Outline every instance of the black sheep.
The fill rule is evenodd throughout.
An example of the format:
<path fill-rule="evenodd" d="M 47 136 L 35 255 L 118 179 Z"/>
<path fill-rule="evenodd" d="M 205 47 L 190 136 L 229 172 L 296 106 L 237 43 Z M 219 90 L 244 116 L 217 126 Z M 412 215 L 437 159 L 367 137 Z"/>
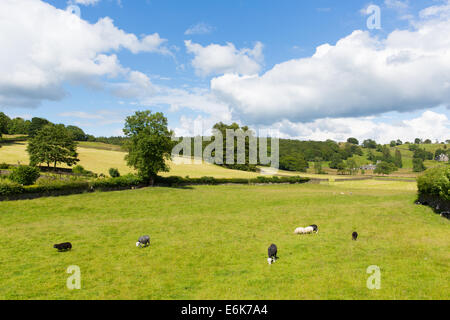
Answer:
<path fill-rule="evenodd" d="M 272 244 L 268 249 L 268 263 L 271 264 L 276 261 L 277 257 L 277 246 L 274 244 Z"/>
<path fill-rule="evenodd" d="M 53 247 L 57 249 L 59 250 L 57 251 L 64 251 L 71 250 L 72 248 L 72 244 L 69 242 L 64 242 L 66 243 L 55 244 Z"/>
<path fill-rule="evenodd" d="M 353 232 L 352 235 L 352 240 L 355 240 L 356 242 L 358 235 L 358 233 L 357 232 Z"/>

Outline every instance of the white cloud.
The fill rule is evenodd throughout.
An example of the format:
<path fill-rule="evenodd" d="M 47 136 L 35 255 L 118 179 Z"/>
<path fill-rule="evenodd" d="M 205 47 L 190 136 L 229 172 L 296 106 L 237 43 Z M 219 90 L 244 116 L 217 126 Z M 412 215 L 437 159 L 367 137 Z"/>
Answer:
<path fill-rule="evenodd" d="M 375 121 L 371 118 L 339 118 L 335 119 L 325 118 L 306 123 L 295 123 L 288 120 L 284 120 L 274 124 L 270 127 L 279 129 L 283 138 L 295 138 L 305 140 L 319 140 L 323 141 L 329 139 L 337 141 L 345 141 L 350 137 L 355 137 L 362 142 L 364 139 L 374 139 L 379 143 L 388 143 L 393 140 L 402 139 L 403 142 L 412 141 L 416 138 L 444 141 L 450 138 L 450 122 L 446 115 L 437 113 L 432 111 L 426 111 L 419 117 L 409 120 L 404 120 L 393 123 L 383 123 Z"/>
<path fill-rule="evenodd" d="M 128 74 L 129 70 L 123 67 L 114 53 L 122 49 L 127 49 L 133 53 L 148 52 L 155 52 L 163 54 L 171 54 L 165 46 L 166 40 L 161 38 L 157 33 L 143 36 L 139 38 L 116 27 L 110 17 L 103 18 L 92 24 L 67 11 L 58 9 L 45 2 L 33 0 L 1 0 L 0 5 L 0 45 L 2 49 L 0 53 L 0 105 L 7 106 L 21 106 L 32 107 L 36 106 L 43 100 L 60 100 L 66 95 L 63 86 L 66 82 L 80 84 L 92 84 L 98 79 L 104 77 L 115 77 Z"/>
<path fill-rule="evenodd" d="M 445 6 L 433 10 L 433 19 L 426 19 L 416 22 L 411 30 L 395 30 L 384 39 L 373 37 L 366 31 L 355 31 L 350 35 L 340 40 L 334 45 L 326 44 L 319 46 L 312 57 L 292 60 L 275 65 L 272 69 L 261 75 L 244 75 L 228 74 L 212 79 L 211 86 L 214 93 L 232 106 L 234 116 L 249 124 L 267 124 L 287 119 L 293 122 L 308 122 L 322 118 L 360 117 L 394 111 L 404 112 L 434 107 L 440 105 L 450 106 L 450 20 L 445 14 Z"/>
<path fill-rule="evenodd" d="M 197 24 L 192 26 L 186 30 L 184 34 L 187 35 L 198 35 L 207 34 L 211 33 L 214 29 L 213 27 L 205 23 L 201 22 Z"/>
<path fill-rule="evenodd" d="M 185 43 L 188 53 L 194 54 L 194 58 L 192 64 L 198 75 L 205 76 L 213 74 L 217 74 L 234 73 L 247 75 L 248 74 L 257 74 L 261 69 L 261 64 L 264 58 L 262 53 L 263 45 L 259 42 L 256 43 L 253 49 L 246 48 L 239 50 L 232 43 L 228 43 L 224 46 L 216 44 L 211 44 L 205 47 L 188 40 Z"/>
<path fill-rule="evenodd" d="M 85 5 L 94 5 L 101 1 L 99 0 L 72 0 L 68 2 L 78 4 Z"/>
<path fill-rule="evenodd" d="M 400 0 L 385 0 L 384 2 L 387 7 L 390 8 L 399 10 L 403 10 L 409 8 L 409 0 L 404 1 Z"/>

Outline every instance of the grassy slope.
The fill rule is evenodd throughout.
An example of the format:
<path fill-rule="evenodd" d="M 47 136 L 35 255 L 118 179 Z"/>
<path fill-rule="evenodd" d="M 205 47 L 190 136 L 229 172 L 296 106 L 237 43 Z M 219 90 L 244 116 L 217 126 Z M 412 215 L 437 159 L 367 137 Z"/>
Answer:
<path fill-rule="evenodd" d="M 110 150 L 106 150 L 110 148 L 114 149 L 114 146 L 96 143 L 81 143 L 77 150 L 78 150 L 80 160 L 79 164 L 85 167 L 85 169 L 90 170 L 96 173 L 102 173 L 107 174 L 110 167 L 118 168 L 121 174 L 125 174 L 133 171 L 126 165 L 124 159 L 125 153 L 120 151 Z M 246 172 L 226 169 L 221 167 L 205 163 L 199 165 L 179 163 L 181 159 L 176 159 L 170 165 L 171 171 L 167 173 L 160 173 L 164 176 L 174 175 L 195 177 L 212 176 L 219 178 L 250 178 L 257 177 L 259 174 L 251 172 Z M 18 162 L 25 164 L 29 161 L 25 142 L 18 142 L 18 143 L 3 145 L 0 149 L 0 163 L 4 162 L 14 164 Z"/>
<path fill-rule="evenodd" d="M 187 189 L 150 188 L 130 191 L 77 195 L 64 197 L 0 203 L 0 299 L 213 299 L 450 299 L 450 222 L 434 214 L 426 207 L 414 205 L 415 191 L 406 191 L 399 181 L 368 185 L 364 182 L 345 182 L 334 186 L 314 185 L 241 186 L 198 187 Z M 69 265 L 80 265 L 82 276 L 82 290 L 70 292 L 65 286 L 68 275 L 64 272 Z M 366 289 L 366 268 L 371 265 L 381 266 L 382 290 L 374 291 Z M 295 236 L 292 230 L 312 223 L 319 224 L 320 231 L 318 235 Z M 266 257 L 267 247 L 273 242 L 278 245 L 280 259 L 272 266 L 267 265 Z M 133 245 L 139 236 L 148 233 L 153 238 L 151 247 L 139 250 Z M 51 247 L 54 242 L 71 241 L 75 247 L 71 252 L 59 253 Z M 351 241 L 351 234 L 355 229 L 361 234 L 357 242 Z"/>

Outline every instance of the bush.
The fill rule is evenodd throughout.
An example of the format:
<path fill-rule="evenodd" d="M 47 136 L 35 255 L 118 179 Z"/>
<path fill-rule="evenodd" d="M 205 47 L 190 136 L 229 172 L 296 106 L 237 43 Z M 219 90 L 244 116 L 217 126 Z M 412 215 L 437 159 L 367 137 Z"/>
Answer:
<path fill-rule="evenodd" d="M 109 171 L 109 175 L 113 178 L 121 177 L 120 176 L 120 174 L 118 169 L 116 168 L 110 168 Z"/>
<path fill-rule="evenodd" d="M 16 168 L 15 168 L 9 176 L 9 179 L 19 184 L 26 185 L 30 185 L 34 184 L 39 177 L 40 175 L 39 169 L 35 167 L 29 166 L 20 166 Z"/>
<path fill-rule="evenodd" d="M 6 163 L 1 163 L 0 165 L 0 169 L 9 169 L 10 166 Z"/>
<path fill-rule="evenodd" d="M 450 167 L 441 167 L 433 168 L 428 170 L 422 175 L 418 179 L 418 189 L 420 194 L 437 196 L 446 201 L 450 201 Z"/>
<path fill-rule="evenodd" d="M 5 196 L 19 194 L 23 193 L 24 188 L 23 186 L 13 182 L 7 180 L 5 181 L 0 181 L 0 196 Z"/>
<path fill-rule="evenodd" d="M 78 175 L 82 175 L 92 177 L 96 177 L 96 174 L 91 171 L 87 170 L 82 166 L 80 165 L 78 165 L 74 167 L 73 166 L 72 171 L 73 173 Z"/>

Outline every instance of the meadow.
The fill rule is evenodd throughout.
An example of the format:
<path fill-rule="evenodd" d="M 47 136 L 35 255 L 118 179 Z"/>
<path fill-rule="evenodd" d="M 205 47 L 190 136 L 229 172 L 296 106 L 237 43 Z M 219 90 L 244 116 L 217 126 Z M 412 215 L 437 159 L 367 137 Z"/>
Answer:
<path fill-rule="evenodd" d="M 326 185 L 200 186 L 181 188 L 149 188 L 117 192 L 97 193 L 22 201 L 0 202 L 0 299 L 450 299 L 450 236 L 449 221 L 438 216 L 427 207 L 414 205 L 416 194 L 415 183 L 396 181 L 349 181 Z M 67 269 L 72 264 L 81 268 L 82 290 L 66 289 Z M 366 268 L 375 264 L 381 268 L 381 290 L 368 290 Z M 293 234 L 294 228 L 315 223 L 319 226 L 319 234 L 299 236 Z M 272 243 L 278 244 L 279 260 L 270 267 L 267 263 L 267 248 Z M 138 237 L 144 234 L 151 235 L 151 246 L 141 249 L 134 247 Z M 52 244 L 70 240 L 74 247 L 70 252 L 56 252 Z M 360 234 L 358 241 L 351 241 L 351 233 L 356 230 Z"/>

